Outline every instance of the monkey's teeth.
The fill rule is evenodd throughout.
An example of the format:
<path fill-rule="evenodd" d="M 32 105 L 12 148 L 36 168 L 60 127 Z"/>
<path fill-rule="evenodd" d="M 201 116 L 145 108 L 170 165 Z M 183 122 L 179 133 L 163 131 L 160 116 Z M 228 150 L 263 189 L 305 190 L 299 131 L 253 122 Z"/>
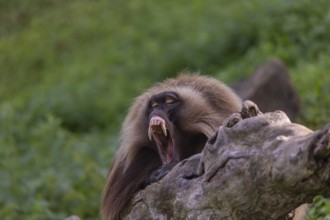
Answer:
<path fill-rule="evenodd" d="M 153 138 L 154 132 L 159 133 L 160 133 L 159 127 L 159 125 L 161 129 L 165 137 L 166 135 L 167 137 L 167 132 L 166 125 L 165 121 L 161 118 L 157 116 L 154 116 L 150 121 L 149 123 L 148 134 L 149 139 L 152 140 Z M 157 127 L 159 128 L 155 128 L 155 126 Z"/>
<path fill-rule="evenodd" d="M 166 127 L 164 123 L 163 124 L 162 122 L 161 127 L 165 136 L 167 136 L 167 132 Z"/>
<path fill-rule="evenodd" d="M 156 119 L 152 118 L 150 124 L 152 126 L 161 124 L 160 123 L 160 121 Z"/>
<path fill-rule="evenodd" d="M 148 135 L 150 142 L 152 139 L 152 131 L 151 127 L 149 127 L 148 131 Z"/>

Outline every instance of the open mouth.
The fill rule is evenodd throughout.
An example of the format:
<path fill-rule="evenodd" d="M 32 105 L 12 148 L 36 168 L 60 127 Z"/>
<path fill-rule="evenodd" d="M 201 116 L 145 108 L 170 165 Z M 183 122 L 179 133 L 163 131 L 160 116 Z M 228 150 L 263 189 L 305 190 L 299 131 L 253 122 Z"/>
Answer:
<path fill-rule="evenodd" d="M 150 140 L 154 139 L 158 148 L 163 164 L 167 164 L 171 162 L 173 157 L 173 153 L 174 147 L 173 140 L 165 120 L 162 118 L 158 116 L 152 116 L 149 122 L 148 135 L 148 136 Z"/>

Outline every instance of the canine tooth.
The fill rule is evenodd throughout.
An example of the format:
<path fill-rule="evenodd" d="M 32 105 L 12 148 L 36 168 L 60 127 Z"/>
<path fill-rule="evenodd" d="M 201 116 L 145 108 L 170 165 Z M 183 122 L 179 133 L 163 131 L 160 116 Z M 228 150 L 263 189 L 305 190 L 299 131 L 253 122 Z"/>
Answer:
<path fill-rule="evenodd" d="M 162 122 L 161 127 L 165 136 L 167 136 L 167 132 L 165 124 L 163 124 Z"/>
<path fill-rule="evenodd" d="M 150 126 L 149 127 L 148 132 L 148 136 L 151 142 L 152 139 L 152 130 Z"/>

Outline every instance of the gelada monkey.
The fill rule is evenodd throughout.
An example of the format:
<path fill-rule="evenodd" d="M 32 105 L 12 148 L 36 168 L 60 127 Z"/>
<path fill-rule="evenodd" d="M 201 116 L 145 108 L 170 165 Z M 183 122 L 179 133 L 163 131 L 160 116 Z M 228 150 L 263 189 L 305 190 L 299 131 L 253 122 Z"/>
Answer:
<path fill-rule="evenodd" d="M 176 163 L 197 153 L 201 152 L 208 138 L 212 136 L 216 130 L 222 123 L 224 119 L 234 112 L 240 111 L 242 103 L 240 99 L 231 89 L 221 82 L 211 77 L 183 73 L 176 78 L 169 79 L 152 87 L 137 98 L 131 107 L 124 121 L 121 132 L 120 145 L 109 173 L 103 194 L 101 212 L 103 219 L 120 219 L 121 212 L 133 194 L 147 185 L 158 180 L 165 175 Z"/>

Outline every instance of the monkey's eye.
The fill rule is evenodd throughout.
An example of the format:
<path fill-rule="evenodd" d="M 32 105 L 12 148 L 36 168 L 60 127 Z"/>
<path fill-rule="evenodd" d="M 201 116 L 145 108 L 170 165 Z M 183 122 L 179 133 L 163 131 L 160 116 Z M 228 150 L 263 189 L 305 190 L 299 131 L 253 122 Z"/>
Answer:
<path fill-rule="evenodd" d="M 152 100 L 150 103 L 151 108 L 157 108 L 158 107 L 158 103 L 156 101 Z"/>
<path fill-rule="evenodd" d="M 172 98 L 174 97 L 167 96 L 165 99 L 165 103 L 168 104 L 172 104 L 176 102 L 176 99 Z"/>

